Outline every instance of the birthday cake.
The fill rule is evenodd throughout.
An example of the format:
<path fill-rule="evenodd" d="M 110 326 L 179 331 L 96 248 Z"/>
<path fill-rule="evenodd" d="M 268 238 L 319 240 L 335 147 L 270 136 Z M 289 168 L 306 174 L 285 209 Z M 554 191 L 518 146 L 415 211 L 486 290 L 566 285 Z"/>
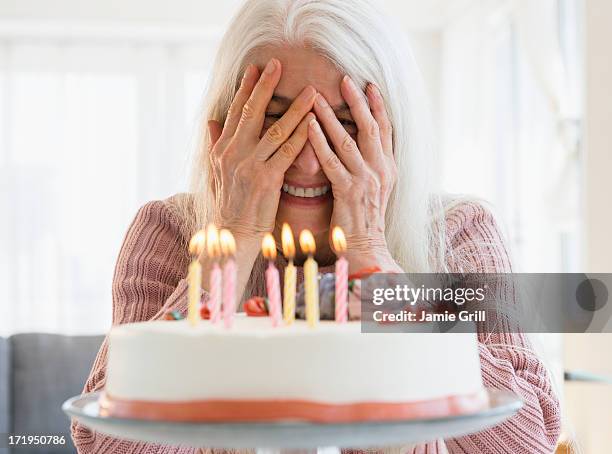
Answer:
<path fill-rule="evenodd" d="M 444 417 L 477 411 L 487 405 L 487 395 L 482 384 L 476 335 L 468 333 L 431 333 L 426 323 L 417 324 L 424 332 L 396 333 L 362 333 L 360 321 L 349 321 L 350 292 L 359 305 L 360 280 L 379 268 L 348 275 L 346 259 L 339 257 L 334 274 L 319 275 L 313 255 L 315 248 L 313 235 L 305 229 L 300 235 L 300 246 L 308 258 L 304 264 L 304 281 L 296 298 L 293 238 L 289 226 L 283 225 L 283 252 L 291 260 L 285 271 L 284 298 L 280 293 L 279 273 L 273 262 L 276 254 L 275 240 L 270 233 L 262 241 L 262 254 L 269 262 L 265 273 L 267 298 L 253 297 L 245 303 L 245 313 L 236 314 L 234 243 L 231 232 L 222 230 L 219 234 L 211 224 L 206 232 L 200 231 L 191 240 L 189 248 L 193 261 L 188 270 L 189 297 L 186 320 L 180 313 L 170 313 L 166 320 L 127 324 L 115 327 L 110 331 L 105 390 L 99 401 L 101 414 L 114 417 L 169 421 L 250 422 L 273 421 L 305 421 L 321 423 L 338 423 Z M 205 242 L 209 258 L 215 260 L 209 283 L 209 298 L 201 303 L 201 269 L 198 258 Z M 341 255 L 346 246 L 342 229 L 334 228 L 334 249 Z M 224 256 L 222 263 L 218 262 L 219 242 Z"/>
<path fill-rule="evenodd" d="M 374 334 L 361 333 L 360 322 L 337 323 L 333 321 L 320 321 L 314 329 L 301 319 L 290 324 L 272 327 L 269 317 L 249 317 L 241 313 L 236 315 L 232 329 L 205 320 L 191 327 L 187 320 L 142 322 L 117 326 L 110 332 L 106 387 L 100 400 L 101 414 L 115 417 L 175 421 L 302 421 L 332 423 L 442 417 L 473 412 L 486 406 L 487 398 L 482 383 L 476 335 L 467 333 L 396 333 Z"/>

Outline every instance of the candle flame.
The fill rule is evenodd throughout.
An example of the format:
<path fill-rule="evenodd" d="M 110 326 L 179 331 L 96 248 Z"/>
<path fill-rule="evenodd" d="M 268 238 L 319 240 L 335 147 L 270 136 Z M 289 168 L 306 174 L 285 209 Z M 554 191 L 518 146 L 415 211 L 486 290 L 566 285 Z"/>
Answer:
<path fill-rule="evenodd" d="M 315 253 L 316 249 L 316 244 L 314 238 L 312 234 L 308 229 L 305 229 L 300 232 L 299 240 L 300 246 L 303 252 L 311 255 Z"/>
<path fill-rule="evenodd" d="M 200 230 L 194 234 L 189 243 L 189 254 L 192 256 L 199 256 L 204 248 L 206 237 L 204 230 Z"/>
<path fill-rule="evenodd" d="M 226 229 L 221 229 L 219 233 L 220 246 L 222 251 L 223 255 L 227 256 L 235 254 L 236 249 L 236 245 L 234 237 L 230 231 Z"/>
<path fill-rule="evenodd" d="M 293 259 L 295 255 L 295 245 L 292 231 L 290 227 L 287 223 L 283 223 L 282 230 L 282 243 L 283 253 L 287 259 Z"/>
<path fill-rule="evenodd" d="M 276 256 L 276 244 L 273 235 L 270 233 L 266 233 L 262 241 L 262 252 L 265 258 L 269 260 L 275 260 Z"/>
<path fill-rule="evenodd" d="M 342 229 L 338 226 L 333 228 L 332 235 L 332 240 L 335 252 L 339 254 L 343 253 L 347 250 L 347 245 L 344 233 Z"/>
<path fill-rule="evenodd" d="M 207 253 L 209 257 L 218 257 L 220 253 L 219 242 L 219 234 L 218 230 L 214 224 L 209 224 L 207 228 L 206 235 L 207 242 L 206 240 Z"/>

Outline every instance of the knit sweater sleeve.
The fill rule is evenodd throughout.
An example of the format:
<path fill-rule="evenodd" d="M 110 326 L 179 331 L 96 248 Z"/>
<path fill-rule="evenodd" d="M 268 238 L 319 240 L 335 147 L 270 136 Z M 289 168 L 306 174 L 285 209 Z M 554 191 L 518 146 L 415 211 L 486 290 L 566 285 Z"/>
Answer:
<path fill-rule="evenodd" d="M 505 422 L 489 429 L 472 435 L 446 440 L 448 450 L 452 453 L 500 453 L 504 452 L 521 453 L 553 453 L 560 431 L 560 417 L 559 402 L 553 391 L 548 371 L 538 358 L 525 335 L 519 332 L 498 333 L 479 326 L 478 340 L 482 374 L 484 385 L 491 388 L 509 390 L 523 399 L 524 406 L 517 414 Z M 449 263 L 451 271 L 475 273 L 512 273 L 510 260 L 499 229 L 491 213 L 478 203 L 463 203 L 450 211 L 447 217 L 447 237 L 450 250 Z M 512 304 L 513 297 L 503 299 L 505 304 Z"/>
<path fill-rule="evenodd" d="M 180 234 L 179 221 L 168 201 L 155 201 L 146 204 L 138 212 L 127 232 L 116 265 L 112 288 L 113 306 L 113 325 L 159 319 L 169 310 L 178 310 L 185 313 L 187 302 L 187 285 L 185 279 L 188 260 L 185 241 Z M 165 446 L 141 442 L 126 441 L 97 433 L 73 420 L 71 427 L 72 436 L 79 453 L 84 454 L 94 453 L 133 454 L 184 454 L 197 452 L 193 448 Z M 105 387 L 108 344 L 108 337 L 102 344 L 84 388 L 84 392 L 88 393 L 101 390 Z"/>

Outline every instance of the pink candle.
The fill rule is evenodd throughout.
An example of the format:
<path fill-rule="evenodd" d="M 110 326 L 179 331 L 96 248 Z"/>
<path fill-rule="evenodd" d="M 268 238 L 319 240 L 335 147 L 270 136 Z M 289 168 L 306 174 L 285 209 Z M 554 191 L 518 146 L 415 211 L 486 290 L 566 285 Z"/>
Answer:
<path fill-rule="evenodd" d="M 281 323 L 281 304 L 280 282 L 279 273 L 273 262 L 276 256 L 276 246 L 274 238 L 271 234 L 265 234 L 262 244 L 262 249 L 264 257 L 269 260 L 269 263 L 265 273 L 266 287 L 269 303 L 269 308 L 272 325 L 276 327 Z"/>
<path fill-rule="evenodd" d="M 272 325 L 276 327 L 280 324 L 281 318 L 281 300 L 279 271 L 278 270 L 271 261 L 270 261 L 265 273 L 267 291 L 269 302 Z"/>
<path fill-rule="evenodd" d="M 235 291 L 236 293 L 236 281 L 237 269 L 235 260 L 233 258 L 229 258 L 226 262 L 223 271 L 223 316 L 226 329 L 232 327 L 235 312 L 236 302 Z"/>
<path fill-rule="evenodd" d="M 222 229 L 219 234 L 221 251 L 226 260 L 223 269 L 223 316 L 225 327 L 228 328 L 232 327 L 236 306 L 236 289 L 237 269 L 236 262 L 234 258 L 236 247 L 234 238 L 230 231 L 226 229 Z"/>
<path fill-rule="evenodd" d="M 210 299 L 209 303 L 210 317 L 211 322 L 215 323 L 219 322 L 221 313 L 220 309 L 221 309 L 222 281 L 222 272 L 218 263 L 214 263 L 210 276 Z"/>
<path fill-rule="evenodd" d="M 346 250 L 346 242 L 343 231 L 340 227 L 334 227 L 332 234 L 332 239 L 336 253 L 340 255 L 335 266 L 335 320 L 339 323 L 346 323 L 348 319 L 348 262 L 342 255 Z"/>
<path fill-rule="evenodd" d="M 343 323 L 347 322 L 348 316 L 348 262 L 344 257 L 340 257 L 337 261 L 335 267 L 335 318 L 338 323 Z"/>
<path fill-rule="evenodd" d="M 218 258 L 220 254 L 219 239 L 219 234 L 217 228 L 212 224 L 207 227 L 207 239 L 206 244 L 208 256 L 215 261 L 214 261 L 210 275 L 209 303 L 210 319 L 212 323 L 217 323 L 220 319 L 222 288 L 222 273 L 218 262 Z"/>

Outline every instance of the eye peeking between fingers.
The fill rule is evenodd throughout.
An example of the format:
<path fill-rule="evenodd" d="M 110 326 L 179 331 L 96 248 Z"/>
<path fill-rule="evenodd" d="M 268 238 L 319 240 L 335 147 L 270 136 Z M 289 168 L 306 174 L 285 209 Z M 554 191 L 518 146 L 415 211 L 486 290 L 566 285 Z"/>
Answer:
<path fill-rule="evenodd" d="M 338 118 L 338 120 L 347 132 L 351 137 L 355 138 L 358 132 L 356 124 L 352 119 L 340 118 Z"/>
<path fill-rule="evenodd" d="M 262 133 L 262 135 L 277 121 L 286 113 L 284 112 L 265 112 L 265 118 Z M 348 118 L 338 118 L 338 120 L 347 132 L 350 135 L 355 139 L 357 135 L 357 127 L 355 123 L 352 119 Z"/>
<path fill-rule="evenodd" d="M 265 116 L 264 125 L 264 129 L 267 129 L 266 130 L 270 127 L 284 115 L 284 112 L 274 113 L 276 112 L 266 112 Z"/>

